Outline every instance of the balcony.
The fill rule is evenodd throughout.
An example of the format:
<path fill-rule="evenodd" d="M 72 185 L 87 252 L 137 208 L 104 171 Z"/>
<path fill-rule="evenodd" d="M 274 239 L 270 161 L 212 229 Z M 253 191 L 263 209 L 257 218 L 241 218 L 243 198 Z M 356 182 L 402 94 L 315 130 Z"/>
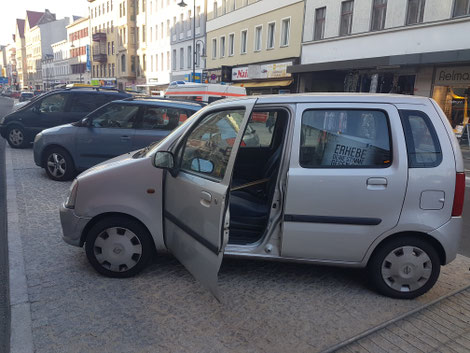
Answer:
<path fill-rule="evenodd" d="M 105 63 L 107 62 L 107 55 L 105 54 L 93 54 L 93 59 L 92 59 L 94 62 Z"/>
<path fill-rule="evenodd" d="M 95 42 L 106 42 L 107 38 L 107 36 L 105 32 L 97 32 L 99 33 L 94 33 L 92 36 L 92 41 Z"/>

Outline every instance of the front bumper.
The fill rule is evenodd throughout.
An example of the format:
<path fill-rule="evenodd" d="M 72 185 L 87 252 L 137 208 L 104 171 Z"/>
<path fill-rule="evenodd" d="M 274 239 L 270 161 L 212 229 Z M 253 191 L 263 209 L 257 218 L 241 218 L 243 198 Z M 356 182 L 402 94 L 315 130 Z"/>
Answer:
<path fill-rule="evenodd" d="M 63 234 L 63 240 L 67 243 L 71 245 L 80 247 L 84 244 L 81 242 L 81 238 L 84 229 L 86 225 L 87 225 L 91 218 L 83 218 L 76 215 L 73 209 L 66 208 L 63 203 L 60 208 L 60 216 Z"/>
<path fill-rule="evenodd" d="M 429 234 L 439 241 L 443 248 L 445 253 L 445 261 L 444 265 L 449 263 L 453 261 L 456 257 L 462 234 L 463 230 L 463 221 L 462 217 L 452 217 L 449 221 Z"/>

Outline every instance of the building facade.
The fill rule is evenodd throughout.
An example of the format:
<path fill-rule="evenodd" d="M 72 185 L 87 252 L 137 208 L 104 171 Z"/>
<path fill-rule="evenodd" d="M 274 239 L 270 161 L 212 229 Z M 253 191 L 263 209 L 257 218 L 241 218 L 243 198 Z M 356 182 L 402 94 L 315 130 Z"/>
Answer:
<path fill-rule="evenodd" d="M 227 82 L 232 82 L 236 85 L 243 86 L 247 89 L 248 94 L 258 94 L 295 92 L 296 85 L 291 74 L 287 72 L 287 67 L 298 63 L 301 51 L 301 39 L 304 8 L 304 2 L 296 0 L 250 0 L 246 1 L 236 0 L 231 1 L 215 1 L 208 4 L 206 73 L 203 80 L 210 83 Z"/>
<path fill-rule="evenodd" d="M 80 83 L 91 84 L 91 68 L 90 47 L 91 37 L 89 34 L 90 22 L 88 17 L 83 18 L 79 18 L 75 21 L 66 27 L 68 46 L 68 50 L 67 57 L 70 68 L 69 71 L 68 83 Z"/>
<path fill-rule="evenodd" d="M 301 63 L 287 70 L 299 78 L 299 92 L 320 91 L 372 92 L 412 94 L 436 98 L 455 127 L 463 120 L 463 109 L 453 107 L 462 105 L 470 85 L 470 9 L 468 0 L 443 1 L 439 0 L 306 0 L 306 14 L 304 24 Z"/>
<path fill-rule="evenodd" d="M 70 76 L 71 74 L 69 58 L 70 48 L 70 44 L 68 40 L 63 40 L 58 42 L 51 45 L 53 53 L 52 68 L 52 81 L 54 81 L 50 83 L 54 86 L 68 84 L 70 83 Z"/>
<path fill-rule="evenodd" d="M 173 18 L 170 41 L 171 45 L 171 68 L 170 81 L 180 81 L 201 82 L 202 72 L 205 67 L 206 31 L 207 7 L 207 0 L 192 0 L 183 2 L 184 6 L 179 6 L 173 14 Z M 196 35 L 193 37 L 193 30 Z M 193 68 L 194 70 L 194 78 L 193 75 Z"/>
<path fill-rule="evenodd" d="M 24 36 L 25 20 L 23 19 L 17 19 L 15 29 L 15 39 L 16 57 L 16 61 L 18 78 L 19 88 L 21 89 L 27 87 L 27 74 L 26 53 L 25 34 Z"/>
<path fill-rule="evenodd" d="M 6 46 L 5 51 L 6 49 L 6 76 L 7 74 L 9 85 L 14 88 L 12 89 L 18 90 L 19 88 L 18 83 L 18 79 L 16 59 L 16 48 L 14 43 L 11 43 Z M 13 36 L 13 40 L 15 40 L 15 36 Z"/>

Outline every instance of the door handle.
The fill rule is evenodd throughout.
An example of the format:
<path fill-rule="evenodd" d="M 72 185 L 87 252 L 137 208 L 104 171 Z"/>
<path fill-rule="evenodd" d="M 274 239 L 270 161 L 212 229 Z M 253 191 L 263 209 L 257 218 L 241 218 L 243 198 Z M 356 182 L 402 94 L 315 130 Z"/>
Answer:
<path fill-rule="evenodd" d="M 209 192 L 203 191 L 201 193 L 201 201 L 200 201 L 203 206 L 208 207 L 210 206 L 212 200 L 212 196 Z"/>
<path fill-rule="evenodd" d="M 367 189 L 372 190 L 382 190 L 386 188 L 388 184 L 388 180 L 385 178 L 377 177 L 367 178 Z"/>
<path fill-rule="evenodd" d="M 131 137 L 129 136 L 121 136 L 121 140 L 123 141 L 127 141 L 131 139 Z"/>

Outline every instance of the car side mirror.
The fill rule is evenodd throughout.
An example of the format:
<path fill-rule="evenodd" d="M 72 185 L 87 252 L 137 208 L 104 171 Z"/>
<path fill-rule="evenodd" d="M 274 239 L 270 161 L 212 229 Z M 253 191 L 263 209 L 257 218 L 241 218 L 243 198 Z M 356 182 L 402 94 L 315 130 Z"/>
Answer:
<path fill-rule="evenodd" d="M 177 172 L 175 168 L 174 157 L 172 153 L 167 151 L 157 151 L 154 156 L 153 161 L 153 163 L 156 168 L 165 169 L 169 171 L 172 176 L 176 176 Z"/>
<path fill-rule="evenodd" d="M 83 118 L 81 121 L 81 125 L 84 127 L 90 127 L 92 126 L 92 122 L 90 118 Z"/>
<path fill-rule="evenodd" d="M 214 164 L 209 160 L 204 159 L 200 158 L 193 158 L 191 162 L 191 170 L 198 172 L 207 174 L 211 174 L 213 172 L 214 168 Z"/>

